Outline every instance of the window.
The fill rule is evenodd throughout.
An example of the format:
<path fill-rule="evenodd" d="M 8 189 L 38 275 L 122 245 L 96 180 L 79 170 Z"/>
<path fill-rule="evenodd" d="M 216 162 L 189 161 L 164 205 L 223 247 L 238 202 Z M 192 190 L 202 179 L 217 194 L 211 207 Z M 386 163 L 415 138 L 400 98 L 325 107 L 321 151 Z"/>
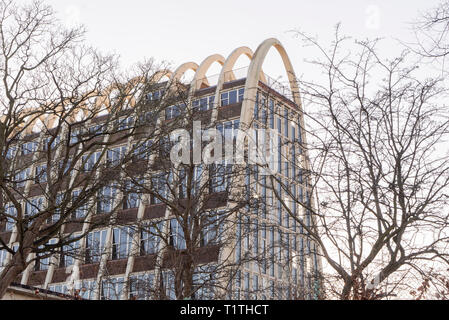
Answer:
<path fill-rule="evenodd" d="M 50 263 L 51 256 L 50 253 L 53 249 L 47 247 L 56 244 L 56 239 L 52 239 L 44 246 L 39 246 L 38 249 L 44 252 L 36 252 L 36 257 L 35 264 L 34 269 L 35 267 L 35 271 L 41 271 L 48 270 Z"/>
<path fill-rule="evenodd" d="M 162 159 L 169 159 L 170 157 L 171 150 L 173 145 L 171 142 L 170 138 L 167 136 L 162 136 L 158 143 L 159 155 Z"/>
<path fill-rule="evenodd" d="M 222 93 L 221 96 L 221 106 L 225 106 L 229 105 L 229 94 L 227 91 L 226 93 Z"/>
<path fill-rule="evenodd" d="M 200 111 L 205 111 L 213 108 L 215 97 L 216 96 L 209 96 L 207 97 L 203 97 L 192 102 L 192 107 L 194 110 L 197 109 Z"/>
<path fill-rule="evenodd" d="M 242 88 L 240 89 L 234 90 L 226 92 L 221 94 L 221 106 L 225 106 L 235 104 L 239 102 L 242 102 L 244 97 L 244 88 Z"/>
<path fill-rule="evenodd" d="M 92 171 L 96 164 L 97 165 L 99 163 L 101 155 L 101 152 L 95 152 L 94 154 L 88 155 L 83 156 L 82 159 L 84 171 L 88 172 Z"/>
<path fill-rule="evenodd" d="M 131 251 L 131 247 L 133 235 L 133 230 L 129 227 L 122 227 L 113 229 L 112 250 L 112 259 L 114 260 L 123 259 L 127 258 Z"/>
<path fill-rule="evenodd" d="M 299 115 L 298 120 L 298 128 L 297 132 L 298 130 L 297 142 L 300 144 L 302 144 L 302 140 L 301 125 L 301 118 Z"/>
<path fill-rule="evenodd" d="M 274 277 L 275 273 L 274 268 L 274 261 L 275 257 L 274 252 L 275 252 L 274 235 L 274 229 L 273 226 L 270 230 L 270 256 L 271 260 L 270 267 L 270 276 Z"/>
<path fill-rule="evenodd" d="M 282 256 L 282 239 L 283 235 L 281 230 L 278 230 L 277 235 L 277 253 L 276 258 L 278 266 L 278 277 L 281 278 L 282 278 L 282 266 L 281 262 Z"/>
<path fill-rule="evenodd" d="M 11 147 L 7 149 L 6 159 L 10 160 L 13 159 L 16 154 L 16 152 L 17 148 L 15 147 Z"/>
<path fill-rule="evenodd" d="M 34 153 L 37 149 L 37 142 L 31 141 L 33 142 L 27 142 L 23 144 L 22 145 L 21 147 L 22 155 L 28 155 Z"/>
<path fill-rule="evenodd" d="M 261 94 L 258 96 L 260 97 L 259 102 L 259 108 L 260 108 L 262 112 L 261 116 L 261 120 L 262 124 L 266 126 L 267 124 L 268 119 L 267 104 L 267 98 Z"/>
<path fill-rule="evenodd" d="M 289 133 L 289 112 L 287 108 L 285 108 L 284 111 L 284 134 L 288 139 Z"/>
<path fill-rule="evenodd" d="M 257 257 L 258 257 L 259 249 L 259 235 L 258 224 L 257 220 L 254 220 L 253 223 L 254 227 L 253 228 L 253 241 L 254 239 L 253 248 L 254 256 Z"/>
<path fill-rule="evenodd" d="M 165 93 L 165 90 L 158 90 L 147 94 L 146 97 L 147 101 L 156 101 L 161 99 Z"/>
<path fill-rule="evenodd" d="M 20 171 L 15 175 L 15 179 L 14 180 L 16 183 L 18 188 L 26 187 L 25 186 L 26 183 L 30 177 L 31 170 L 30 168 L 26 168 L 26 169 Z"/>
<path fill-rule="evenodd" d="M 64 206 L 65 207 L 67 205 L 63 205 L 64 196 L 65 195 L 60 193 L 56 195 L 55 201 L 55 205 L 54 212 L 51 217 L 48 218 L 47 221 L 48 224 L 56 223 L 60 218 L 61 210 L 62 208 L 60 207 Z"/>
<path fill-rule="evenodd" d="M 167 107 L 166 112 L 166 120 L 169 120 L 178 117 L 185 112 L 185 108 L 186 108 L 185 104 L 181 104 L 179 105 L 174 105 Z"/>
<path fill-rule="evenodd" d="M 15 225 L 15 218 L 17 215 L 17 210 L 13 204 L 12 203 L 8 203 L 5 207 L 5 212 L 7 216 L 6 229 L 6 231 L 12 231 Z"/>
<path fill-rule="evenodd" d="M 122 278 L 107 278 L 109 279 L 102 280 L 101 291 L 101 299 L 104 300 L 120 300 L 121 295 L 123 291 L 124 279 Z"/>
<path fill-rule="evenodd" d="M 107 151 L 107 165 L 112 166 L 117 166 L 122 162 L 126 155 L 127 151 L 127 147 L 125 146 L 121 146 Z"/>
<path fill-rule="evenodd" d="M 153 141 L 148 141 L 144 142 L 141 142 L 137 144 L 136 143 L 133 147 L 135 159 L 140 160 L 138 159 L 148 160 L 151 152 L 152 142 Z"/>
<path fill-rule="evenodd" d="M 273 300 L 275 296 L 275 290 L 274 281 L 271 280 L 269 283 L 270 283 L 270 295 Z"/>
<path fill-rule="evenodd" d="M 81 140 L 80 137 L 81 133 L 81 129 L 72 129 L 70 132 L 69 141 L 70 145 L 73 145 L 77 143 Z"/>
<path fill-rule="evenodd" d="M 158 204 L 162 202 L 161 199 L 166 197 L 166 177 L 164 173 L 154 175 L 151 179 L 152 187 L 152 191 L 150 196 L 150 200 L 151 204 Z"/>
<path fill-rule="evenodd" d="M 267 273 L 267 263 L 266 259 L 267 253 L 266 255 L 267 245 L 267 232 L 266 225 L 264 224 L 262 224 L 261 229 L 261 250 L 262 256 L 261 265 L 262 273 L 265 274 Z"/>
<path fill-rule="evenodd" d="M 197 166 L 195 166 L 194 171 L 194 192 L 195 196 L 198 192 L 203 191 L 201 190 L 203 187 L 202 180 L 204 176 L 203 174 L 204 172 L 202 164 Z"/>
<path fill-rule="evenodd" d="M 71 167 L 71 159 L 65 159 L 60 161 L 59 161 L 58 165 L 58 169 L 62 172 L 63 175 L 66 175 Z"/>
<path fill-rule="evenodd" d="M 151 291 L 154 290 L 155 282 L 155 277 L 153 273 L 145 274 L 135 275 L 130 277 L 130 299 L 137 300 L 150 300 L 152 297 Z"/>
<path fill-rule="evenodd" d="M 99 124 L 100 125 L 96 125 L 89 128 L 89 134 L 93 136 L 99 135 L 105 132 L 105 127 L 103 125 Z"/>
<path fill-rule="evenodd" d="M 241 281 L 241 272 L 239 269 L 236 274 L 235 281 L 234 300 L 238 300 L 240 299 Z"/>
<path fill-rule="evenodd" d="M 138 208 L 140 204 L 141 197 L 140 190 L 140 185 L 142 185 L 143 181 L 144 180 L 141 180 L 136 183 L 132 181 L 126 181 L 125 185 L 125 189 L 123 193 L 123 209 L 127 209 Z"/>
<path fill-rule="evenodd" d="M 296 158 L 296 146 L 293 145 L 291 148 L 292 158 L 292 169 L 291 176 L 294 182 L 295 181 L 296 183 L 296 177 L 297 179 L 296 172 L 296 167 L 297 163 Z"/>
<path fill-rule="evenodd" d="M 61 284 L 57 285 L 52 285 L 48 287 L 49 290 L 55 292 L 62 294 L 71 294 L 73 293 L 69 292 L 67 285 Z"/>
<path fill-rule="evenodd" d="M 116 126 L 117 130 L 120 131 L 126 130 L 132 128 L 134 125 L 134 117 L 129 117 L 117 121 Z"/>
<path fill-rule="evenodd" d="M 232 165 L 220 164 L 215 164 L 210 166 L 210 191 L 217 193 L 226 191 L 229 185 L 230 180 L 232 171 Z"/>
<path fill-rule="evenodd" d="M 245 299 L 248 300 L 249 300 L 250 282 L 250 274 L 247 272 L 245 272 L 244 275 L 244 291 Z"/>
<path fill-rule="evenodd" d="M 96 286 L 97 285 L 96 280 L 87 280 L 89 281 L 83 280 L 81 284 L 80 282 L 80 297 L 84 299 L 89 300 L 94 298 L 94 294 Z"/>
<path fill-rule="evenodd" d="M 47 152 L 50 147 L 50 150 L 55 150 L 55 149 L 59 143 L 60 139 L 59 136 L 55 136 L 57 137 L 48 137 L 44 139 L 43 144 L 43 150 Z"/>
<path fill-rule="evenodd" d="M 158 248 L 161 240 L 160 235 L 163 229 L 163 222 L 158 222 L 160 223 L 145 226 L 141 231 L 141 242 L 140 251 L 141 255 L 148 255 L 157 253 Z"/>
<path fill-rule="evenodd" d="M 171 300 L 175 300 L 176 299 L 175 286 L 175 280 L 173 271 L 164 271 L 162 275 L 162 285 L 165 290 L 166 297 Z"/>
<path fill-rule="evenodd" d="M 266 176 L 264 176 L 262 177 L 261 188 L 262 186 L 261 204 L 262 218 L 265 219 L 266 219 L 267 213 L 267 180 Z"/>
<path fill-rule="evenodd" d="M 36 166 L 35 173 L 35 183 L 43 183 L 47 182 L 47 166 L 45 165 L 38 165 L 40 166 Z"/>
<path fill-rule="evenodd" d="M 244 217 L 244 226 L 243 245 L 245 254 L 249 251 L 250 247 L 250 220 L 248 216 Z"/>
<path fill-rule="evenodd" d="M 178 174 L 176 178 L 178 180 L 177 183 L 179 185 L 178 196 L 179 199 L 185 199 L 187 196 L 187 175 L 184 168 L 181 168 L 178 172 Z"/>
<path fill-rule="evenodd" d="M 281 226 L 282 224 L 282 205 L 281 201 L 278 201 L 277 209 L 278 217 L 278 225 Z M 282 187 L 280 182 L 278 182 L 277 185 L 277 192 L 279 197 L 281 197 L 283 196 Z"/>
<path fill-rule="evenodd" d="M 159 117 L 159 112 L 155 111 L 148 111 L 143 114 L 139 115 L 138 121 L 138 125 L 140 126 L 148 124 L 147 123 L 152 125 L 156 124 L 157 120 Z"/>
<path fill-rule="evenodd" d="M 2 249 L 4 250 L 0 250 L 0 271 L 1 273 L 3 269 L 6 265 L 6 260 L 8 252 L 9 251 Z"/>
<path fill-rule="evenodd" d="M 97 213 L 109 213 L 112 211 L 113 207 L 114 200 L 116 193 L 116 187 L 113 185 L 109 185 L 101 188 L 102 189 L 98 192 L 97 207 Z"/>
<path fill-rule="evenodd" d="M 256 296 L 259 289 L 259 277 L 256 275 L 254 275 L 253 278 L 253 291 Z"/>
<path fill-rule="evenodd" d="M 210 300 L 214 299 L 214 289 L 216 281 L 216 276 L 215 278 L 216 270 L 216 266 L 209 265 L 207 266 L 200 266 L 196 268 L 193 277 L 193 284 L 196 289 L 195 296 L 194 298 L 197 300 Z"/>
<path fill-rule="evenodd" d="M 202 223 L 202 235 L 201 242 L 202 246 L 208 246 L 206 245 L 216 244 L 220 242 L 223 225 L 223 217 L 221 217 L 221 213 L 216 211 L 211 211 L 206 214 L 203 218 Z"/>
<path fill-rule="evenodd" d="M 235 141 L 237 137 L 238 132 L 240 125 L 240 120 L 235 120 L 233 121 L 228 121 L 217 125 L 217 130 L 219 130 L 222 134 L 225 140 L 223 141 L 229 141 L 233 139 Z"/>
<path fill-rule="evenodd" d="M 79 219 L 84 218 L 87 216 L 88 208 L 87 200 L 88 199 L 84 198 L 79 202 L 79 198 L 81 194 L 81 190 L 74 190 L 72 194 L 72 205 L 75 209 L 74 216 L 75 219 Z"/>
<path fill-rule="evenodd" d="M 61 250 L 59 264 L 60 268 L 72 266 L 74 264 L 75 260 L 79 253 L 79 240 L 63 246 Z"/>
<path fill-rule="evenodd" d="M 177 219 L 171 219 L 170 222 L 170 245 L 171 245 L 175 248 L 181 250 L 186 249 L 186 244 L 185 240 L 184 233 L 182 226 L 178 221 Z"/>
<path fill-rule="evenodd" d="M 43 209 L 44 199 L 43 197 L 38 197 L 40 198 L 35 198 L 30 200 L 25 203 L 25 218 L 29 218 L 34 216 L 40 212 Z"/>
<path fill-rule="evenodd" d="M 230 106 L 231 105 L 237 103 L 237 91 L 233 90 L 233 91 L 228 92 L 228 97 Z"/>
<path fill-rule="evenodd" d="M 100 258 L 105 248 L 106 236 L 107 230 L 103 230 L 101 231 L 97 231 L 89 233 L 86 239 L 86 264 L 92 263 L 100 262 Z"/>
<path fill-rule="evenodd" d="M 241 102 L 244 100 L 244 94 L 245 90 L 246 89 L 242 88 L 238 90 L 238 101 Z"/>
<path fill-rule="evenodd" d="M 238 218 L 236 230 L 236 262 L 240 262 L 242 254 L 242 225 L 240 216 L 238 216 Z"/>

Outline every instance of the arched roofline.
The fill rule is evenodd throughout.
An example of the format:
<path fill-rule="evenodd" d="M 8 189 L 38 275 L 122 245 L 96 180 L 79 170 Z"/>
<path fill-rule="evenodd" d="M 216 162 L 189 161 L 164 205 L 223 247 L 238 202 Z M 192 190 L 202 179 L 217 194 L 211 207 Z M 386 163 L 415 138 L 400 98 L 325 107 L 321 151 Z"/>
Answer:
<path fill-rule="evenodd" d="M 192 89 L 195 91 L 201 88 L 202 83 L 209 85 L 209 83 L 206 77 L 206 74 L 208 70 L 209 70 L 213 63 L 217 62 L 223 66 L 225 63 L 225 59 L 222 55 L 218 54 L 214 54 L 206 58 L 200 65 L 196 73 L 192 82 Z"/>
<path fill-rule="evenodd" d="M 281 57 L 287 74 L 293 98 L 294 103 L 301 108 L 301 101 L 295 73 L 289 57 L 285 49 L 280 42 L 280 41 L 274 38 L 269 38 L 260 44 L 256 51 L 250 64 L 245 85 L 245 93 L 242 107 L 241 122 L 248 126 L 252 118 L 254 112 L 254 108 L 257 91 L 258 83 L 259 82 L 263 64 L 269 51 L 274 46 Z"/>
<path fill-rule="evenodd" d="M 196 73 L 199 67 L 199 66 L 197 63 L 193 62 L 188 62 L 179 66 L 172 75 L 171 80 L 171 82 L 176 81 L 174 82 L 179 82 L 184 74 L 188 71 L 191 70 L 195 72 Z"/>

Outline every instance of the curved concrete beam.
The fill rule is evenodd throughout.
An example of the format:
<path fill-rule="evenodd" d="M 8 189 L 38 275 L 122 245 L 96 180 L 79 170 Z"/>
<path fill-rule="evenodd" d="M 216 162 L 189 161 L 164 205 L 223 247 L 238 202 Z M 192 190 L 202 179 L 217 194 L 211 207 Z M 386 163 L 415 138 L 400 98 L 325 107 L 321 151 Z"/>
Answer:
<path fill-rule="evenodd" d="M 209 85 L 208 81 L 206 78 L 206 74 L 207 72 L 210 68 L 213 63 L 217 62 L 221 64 L 223 66 L 225 62 L 225 58 L 221 55 L 219 54 L 215 54 L 206 58 L 201 64 L 198 69 L 192 82 L 193 86 L 193 90 L 195 91 L 201 88 L 201 86 L 204 82 L 207 85 Z"/>
<path fill-rule="evenodd" d="M 49 116 L 46 114 L 42 114 L 37 117 L 32 116 L 32 117 L 33 118 L 26 122 L 25 127 L 24 134 L 27 135 L 31 134 L 33 133 L 35 128 L 38 124 L 39 120 L 43 125 L 46 125 L 47 120 Z"/>
<path fill-rule="evenodd" d="M 221 72 L 220 79 L 224 82 L 232 81 L 236 79 L 235 75 L 232 71 L 234 67 L 236 62 L 242 55 L 246 55 L 250 60 L 251 62 L 253 55 L 253 51 L 249 48 L 245 46 L 236 49 L 230 54 L 223 67 L 222 74 Z"/>
<path fill-rule="evenodd" d="M 266 40 L 259 46 L 254 55 L 249 68 L 245 86 L 245 92 L 242 110 L 241 123 L 248 126 L 253 116 L 259 78 L 262 67 L 269 50 L 273 47 L 275 47 L 280 55 L 287 73 L 293 97 L 293 101 L 301 108 L 301 100 L 294 70 L 290 60 L 285 50 L 280 41 L 274 38 L 271 38 Z"/>
<path fill-rule="evenodd" d="M 172 81 L 180 81 L 180 80 L 185 73 L 189 70 L 195 71 L 196 73 L 199 67 L 197 63 L 193 62 L 187 62 L 178 67 L 174 73 L 173 74 L 171 78 Z"/>

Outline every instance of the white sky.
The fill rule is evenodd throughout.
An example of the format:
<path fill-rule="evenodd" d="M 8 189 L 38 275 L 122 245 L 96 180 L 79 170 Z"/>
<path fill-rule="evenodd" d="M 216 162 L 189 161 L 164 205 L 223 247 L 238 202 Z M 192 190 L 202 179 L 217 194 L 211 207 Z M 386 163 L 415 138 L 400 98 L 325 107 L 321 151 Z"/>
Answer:
<path fill-rule="evenodd" d="M 176 66 L 188 61 L 200 62 L 209 55 L 219 53 L 226 57 L 237 47 L 245 45 L 255 50 L 264 39 L 275 36 L 283 43 L 292 61 L 298 76 L 313 77 L 313 70 L 305 64 L 304 58 L 311 58 L 298 40 L 288 30 L 299 29 L 318 36 L 323 39 L 329 39 L 337 22 L 342 22 L 343 32 L 360 38 L 373 37 L 398 38 L 404 40 L 411 39 L 410 27 L 409 23 L 418 17 L 420 11 L 436 6 L 439 0 L 420 1 L 416 0 L 370 0 L 309 1 L 301 0 L 232 0 L 220 1 L 192 0 L 188 1 L 174 0 L 143 1 L 139 0 L 116 1 L 98 0 L 49 0 L 45 1 L 56 9 L 61 20 L 68 24 L 81 23 L 88 28 L 87 41 L 104 52 L 113 52 L 119 54 L 124 67 L 144 59 L 153 57 L 158 61 L 166 60 Z M 274 77 L 284 74 L 280 59 L 273 48 L 264 65 L 265 72 Z M 384 54 L 390 54 L 395 49 L 394 45 L 386 46 Z M 245 56 L 237 65 L 244 66 L 250 64 Z M 220 73 L 218 68 L 213 68 L 208 75 Z M 17 2 L 30 2 L 27 0 L 18 0 Z"/>

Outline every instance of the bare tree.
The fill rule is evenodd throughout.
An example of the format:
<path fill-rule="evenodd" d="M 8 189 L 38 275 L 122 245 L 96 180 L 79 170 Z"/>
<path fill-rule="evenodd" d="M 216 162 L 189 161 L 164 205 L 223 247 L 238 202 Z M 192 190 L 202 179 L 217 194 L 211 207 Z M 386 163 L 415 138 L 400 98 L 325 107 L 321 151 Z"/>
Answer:
<path fill-rule="evenodd" d="M 322 258 L 324 266 L 320 278 L 324 283 L 325 297 L 343 299 L 376 299 L 408 296 L 410 279 L 415 279 L 423 271 L 433 266 L 446 271 L 448 261 L 448 213 L 449 163 L 447 149 L 449 122 L 447 107 L 447 92 L 442 78 L 421 78 L 416 65 L 411 64 L 406 52 L 393 59 L 382 59 L 377 50 L 377 41 L 356 41 L 340 36 L 337 26 L 334 40 L 329 47 L 322 46 L 316 39 L 299 32 L 295 34 L 306 44 L 317 49 L 317 58 L 310 62 L 322 76 L 317 82 L 299 81 L 306 107 L 304 116 L 308 125 L 309 142 L 304 146 L 310 150 L 310 157 L 297 166 L 298 179 L 313 181 L 306 189 L 309 195 L 305 198 L 291 192 L 291 188 L 275 175 L 270 176 L 273 182 L 282 184 L 281 192 L 273 188 L 274 193 L 291 216 L 304 228 L 306 236 L 317 245 L 317 254 Z M 286 197 L 303 206 L 303 216 L 299 217 L 291 209 Z M 307 224 L 309 214 L 313 219 Z"/>
<path fill-rule="evenodd" d="M 424 13 L 420 19 L 415 24 L 415 31 L 417 42 L 417 52 L 427 58 L 446 58 L 449 54 L 449 1 L 442 1 L 437 7 Z"/>
<path fill-rule="evenodd" d="M 104 56 L 83 44 L 84 29 L 80 28 L 68 29 L 59 24 L 52 9 L 38 1 L 18 7 L 13 1 L 0 1 L 0 22 L 1 52 L 0 65 L 2 84 L 0 88 L 1 100 L 0 147 L 2 157 L 0 163 L 0 259 L 0 298 L 11 283 L 29 275 L 30 269 L 38 270 L 56 266 L 66 266 L 76 255 L 91 259 L 93 254 L 86 237 L 93 229 L 113 222 L 118 210 L 124 206 L 122 196 L 127 187 L 119 183 L 125 167 L 131 166 L 140 149 L 138 145 L 130 143 L 137 136 L 141 145 L 154 136 L 156 125 L 151 125 L 163 106 L 152 104 L 144 93 L 155 91 L 165 73 L 150 61 L 139 65 L 131 73 L 120 74 L 114 56 Z M 130 146 L 117 148 L 121 143 Z"/>
<path fill-rule="evenodd" d="M 144 175 L 136 175 L 130 170 L 126 172 L 128 178 L 132 180 L 134 191 L 152 209 L 136 224 L 124 224 L 134 241 L 136 250 L 132 254 L 136 260 L 152 260 L 153 264 L 146 275 L 132 276 L 119 282 L 114 278 L 105 275 L 103 287 L 115 291 L 125 290 L 132 299 L 225 299 L 237 296 L 236 282 L 241 281 L 241 266 L 250 263 L 261 264 L 261 254 L 254 249 L 254 244 L 249 242 L 249 236 L 258 231 L 252 209 L 257 201 L 252 190 L 256 184 L 255 180 L 249 181 L 250 167 L 227 163 L 221 154 L 225 154 L 225 147 L 220 143 L 229 137 L 234 153 L 236 146 L 236 138 L 239 127 L 239 119 L 226 119 L 224 109 L 214 112 L 213 102 L 209 101 L 207 105 L 200 105 L 200 98 L 189 97 L 189 87 L 176 82 L 173 86 L 176 93 L 162 95 L 161 101 L 171 96 L 178 97 L 171 102 L 159 121 L 157 137 L 162 139 L 150 141 L 155 147 L 154 152 L 146 152 L 145 166 Z M 182 162 L 172 161 L 175 157 L 184 158 Z M 212 149 L 207 149 L 211 144 L 216 143 Z M 204 138 L 208 133 L 210 142 Z M 208 156 L 210 162 L 204 162 Z M 117 294 L 109 297 L 116 298 Z"/>

